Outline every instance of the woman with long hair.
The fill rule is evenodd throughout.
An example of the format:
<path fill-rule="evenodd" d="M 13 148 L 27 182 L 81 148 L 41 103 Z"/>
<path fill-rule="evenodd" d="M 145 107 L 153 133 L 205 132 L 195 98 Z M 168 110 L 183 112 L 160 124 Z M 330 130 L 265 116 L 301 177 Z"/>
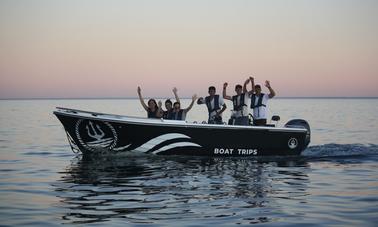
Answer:
<path fill-rule="evenodd" d="M 146 106 L 143 98 L 141 94 L 141 89 L 138 85 L 137 93 L 138 92 L 139 99 L 143 107 L 147 112 L 147 117 L 150 118 L 160 118 L 163 116 L 163 112 L 161 107 L 162 105 L 161 101 L 160 101 L 157 103 L 155 99 L 149 99 Z"/>

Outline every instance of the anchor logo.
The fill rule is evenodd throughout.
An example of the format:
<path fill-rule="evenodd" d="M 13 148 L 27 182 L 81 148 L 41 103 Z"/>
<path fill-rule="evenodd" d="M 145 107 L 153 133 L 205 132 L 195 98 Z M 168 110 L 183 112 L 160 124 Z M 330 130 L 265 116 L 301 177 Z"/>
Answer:
<path fill-rule="evenodd" d="M 92 131 L 91 132 L 89 128 L 87 124 L 86 126 L 87 132 L 89 136 L 97 140 L 101 140 L 105 135 L 105 134 L 99 125 L 96 124 L 96 126 L 97 130 L 101 133 L 98 134 L 94 127 L 92 122 L 90 121 L 89 120 L 89 124 L 90 126 Z"/>
<path fill-rule="evenodd" d="M 77 121 L 75 131 L 76 131 L 76 135 L 81 145 L 85 148 L 92 151 L 97 150 L 112 149 L 116 146 L 117 140 L 117 135 L 115 130 L 111 124 L 107 122 L 94 121 L 82 119 Z"/>
<path fill-rule="evenodd" d="M 291 149 L 295 149 L 298 145 L 298 140 L 295 138 L 290 138 L 288 142 L 288 147 Z"/>

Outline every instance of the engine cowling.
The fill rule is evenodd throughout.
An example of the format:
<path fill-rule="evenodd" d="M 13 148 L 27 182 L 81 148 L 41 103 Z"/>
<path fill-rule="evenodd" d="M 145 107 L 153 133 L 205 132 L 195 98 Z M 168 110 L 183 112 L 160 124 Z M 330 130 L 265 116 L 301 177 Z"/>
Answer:
<path fill-rule="evenodd" d="M 311 139 L 311 131 L 310 126 L 306 120 L 300 119 L 294 119 L 287 122 L 284 127 L 291 128 L 303 128 L 307 130 L 307 132 L 305 142 L 305 146 L 306 148 L 309 144 Z"/>

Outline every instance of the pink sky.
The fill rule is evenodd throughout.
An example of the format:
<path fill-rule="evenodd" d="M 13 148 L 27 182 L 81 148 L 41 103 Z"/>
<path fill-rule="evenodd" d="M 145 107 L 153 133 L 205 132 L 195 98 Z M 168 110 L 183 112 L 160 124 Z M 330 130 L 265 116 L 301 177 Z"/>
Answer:
<path fill-rule="evenodd" d="M 205 95 L 209 85 L 214 85 L 220 90 L 223 83 L 227 81 L 230 85 L 229 93 L 235 84 L 244 82 L 249 75 L 253 75 L 259 84 L 268 79 L 279 96 L 378 96 L 378 2 L 365 0 L 305 1 L 214 1 L 172 1 L 149 1 L 145 0 L 131 1 L 68 0 L 64 1 L 23 1 L 1 0 L 0 8 L 0 98 L 97 97 L 136 97 L 136 86 L 141 85 L 145 96 L 171 96 L 171 88 L 176 85 L 182 97 L 194 94 Z"/>

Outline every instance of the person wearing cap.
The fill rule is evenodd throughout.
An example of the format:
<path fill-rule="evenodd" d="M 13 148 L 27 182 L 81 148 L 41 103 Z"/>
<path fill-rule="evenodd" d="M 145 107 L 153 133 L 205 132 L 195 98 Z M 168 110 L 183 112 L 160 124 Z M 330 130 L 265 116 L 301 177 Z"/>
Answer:
<path fill-rule="evenodd" d="M 224 83 L 223 88 L 223 98 L 229 100 L 233 102 L 233 109 L 231 117 L 229 124 L 236 125 L 248 125 L 249 123 L 248 112 L 248 108 L 249 98 L 248 93 L 244 92 L 243 91 L 243 87 L 239 84 L 235 86 L 235 89 L 236 95 L 232 96 L 228 96 L 226 93 L 226 89 L 228 85 L 228 83 Z"/>
<path fill-rule="evenodd" d="M 248 92 L 250 99 L 251 99 L 250 106 L 253 112 L 253 124 L 256 126 L 265 126 L 267 122 L 267 104 L 269 99 L 273 98 L 276 94 L 274 90 L 272 88 L 269 81 L 267 80 L 265 81 L 265 85 L 269 90 L 269 94 L 262 93 L 261 86 L 258 84 L 255 85 L 253 77 L 249 77 L 245 82 L 244 84 L 243 91 L 247 93 L 247 89 L 246 87 L 249 82 L 251 82 L 252 88 L 252 90 Z"/>

